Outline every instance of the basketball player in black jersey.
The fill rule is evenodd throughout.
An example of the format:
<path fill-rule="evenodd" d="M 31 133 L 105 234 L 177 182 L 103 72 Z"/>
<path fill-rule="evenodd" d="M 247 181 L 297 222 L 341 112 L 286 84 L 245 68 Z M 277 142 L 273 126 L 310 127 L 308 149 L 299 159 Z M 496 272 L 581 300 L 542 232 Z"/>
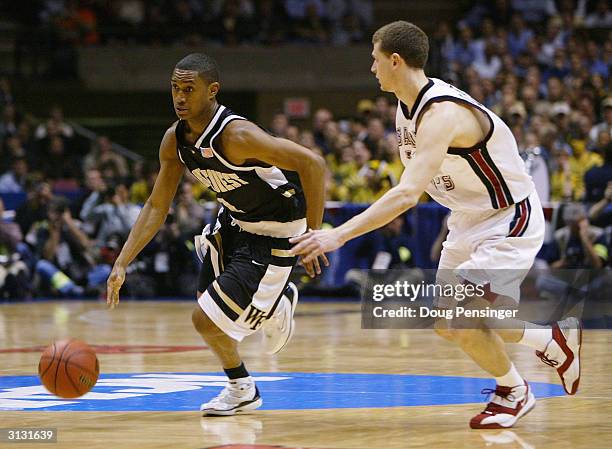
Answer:
<path fill-rule="evenodd" d="M 119 291 L 125 279 L 126 268 L 153 237 L 164 222 L 185 167 L 200 181 L 215 192 L 221 208 L 214 226 L 207 226 L 201 236 L 196 236 L 196 249 L 203 262 L 197 294 L 198 303 L 192 316 L 194 326 L 218 358 L 229 380 L 227 385 L 217 397 L 200 407 L 204 414 L 229 415 L 261 407 L 262 399 L 237 350 L 238 341 L 263 327 L 265 345 L 270 353 L 278 352 L 288 341 L 294 330 L 293 314 L 297 301 L 297 289 L 287 280 L 297 260 L 291 253 L 289 239 L 321 226 L 324 203 L 324 160 L 313 152 L 288 140 L 274 137 L 217 102 L 216 97 L 220 87 L 218 68 L 214 60 L 204 54 L 189 54 L 176 65 L 171 78 L 173 104 L 179 120 L 167 130 L 162 140 L 159 153 L 161 167 L 152 191 L 113 267 L 107 283 L 107 302 L 112 309 L 119 303 Z M 310 276 L 320 273 L 319 260 L 304 265 Z"/>

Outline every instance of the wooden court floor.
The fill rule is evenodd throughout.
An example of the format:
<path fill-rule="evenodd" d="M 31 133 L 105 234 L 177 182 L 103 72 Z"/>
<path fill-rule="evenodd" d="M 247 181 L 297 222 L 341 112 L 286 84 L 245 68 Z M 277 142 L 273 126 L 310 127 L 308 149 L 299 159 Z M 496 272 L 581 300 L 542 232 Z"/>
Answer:
<path fill-rule="evenodd" d="M 348 381 L 343 385 L 331 385 L 325 380 L 318 389 L 316 379 L 306 392 L 295 392 L 305 401 L 321 398 L 332 386 L 349 407 L 335 409 L 333 395 L 327 402 L 327 408 L 311 409 L 258 410 L 248 414 L 222 418 L 202 418 L 196 408 L 186 411 L 30 411 L 0 410 L 0 427 L 57 427 L 59 442 L 52 444 L 18 444 L 0 443 L 0 447 L 108 448 L 208 448 L 221 446 L 254 449 L 271 445 L 292 448 L 555 448 L 612 448 L 612 331 L 585 331 L 581 389 L 575 397 L 561 396 L 539 399 L 535 409 L 511 431 L 475 431 L 468 428 L 468 420 L 484 406 L 480 403 L 434 405 L 378 407 L 370 402 L 362 408 L 359 395 Z M 5 379 L 36 375 L 39 353 L 27 350 L 69 336 L 82 339 L 91 344 L 133 348 L 126 353 L 99 352 L 102 374 L 139 373 L 211 373 L 220 371 L 211 353 L 207 349 L 175 352 L 150 352 L 138 350 L 139 346 L 194 346 L 202 344 L 191 326 L 190 317 L 194 302 L 122 302 L 118 309 L 109 312 L 102 303 L 67 301 L 0 305 L 0 378 L 0 404 L 7 385 Z M 354 303 L 300 303 L 296 317 L 298 328 L 290 345 L 277 356 L 262 355 L 258 350 L 258 336 L 249 337 L 242 345 L 242 355 L 250 371 L 272 376 L 276 373 L 352 373 L 436 376 L 487 377 L 454 347 L 429 331 L 409 330 L 360 330 L 359 305 Z M 513 345 L 509 349 L 520 372 L 530 381 L 559 384 L 556 373 L 537 359 L 529 349 Z M 210 398 L 212 389 L 191 391 L 188 397 L 199 403 Z M 448 392 L 449 398 L 466 393 L 460 383 Z M 373 398 L 384 398 L 384 384 Z M 446 385 L 443 377 L 432 381 Z"/>

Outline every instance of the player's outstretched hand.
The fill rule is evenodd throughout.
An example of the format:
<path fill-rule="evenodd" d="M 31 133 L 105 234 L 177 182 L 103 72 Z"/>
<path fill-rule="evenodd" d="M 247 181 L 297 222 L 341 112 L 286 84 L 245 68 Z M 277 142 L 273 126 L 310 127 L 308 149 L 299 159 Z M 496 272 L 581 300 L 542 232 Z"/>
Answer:
<path fill-rule="evenodd" d="M 115 265 L 112 270 L 107 281 L 107 304 L 109 308 L 114 309 L 118 305 L 119 301 L 119 292 L 121 287 L 125 280 L 126 272 L 125 267 Z"/>
<path fill-rule="evenodd" d="M 294 244 L 292 250 L 293 254 L 302 256 L 302 262 L 305 266 L 315 260 L 318 262 L 317 257 L 341 247 L 343 243 L 335 229 L 327 230 L 312 230 L 300 236 L 296 237 L 290 239 L 290 243 Z"/>

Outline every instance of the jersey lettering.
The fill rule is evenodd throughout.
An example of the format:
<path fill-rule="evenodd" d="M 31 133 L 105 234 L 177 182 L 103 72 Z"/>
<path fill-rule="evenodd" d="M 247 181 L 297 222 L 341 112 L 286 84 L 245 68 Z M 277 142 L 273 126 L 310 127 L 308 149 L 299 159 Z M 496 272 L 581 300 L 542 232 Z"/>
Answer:
<path fill-rule="evenodd" d="M 192 173 L 200 182 L 217 193 L 222 193 L 230 191 L 249 184 L 248 182 L 240 178 L 237 173 L 225 173 L 207 169 L 193 169 Z"/>
<path fill-rule="evenodd" d="M 455 189 L 455 184 L 450 175 L 440 175 L 442 176 L 437 176 L 432 179 L 432 183 L 437 190 L 442 191 L 450 191 Z"/>
<path fill-rule="evenodd" d="M 415 134 L 406 127 L 396 128 L 396 130 L 398 141 L 398 146 L 405 146 L 416 147 L 416 143 Z"/>

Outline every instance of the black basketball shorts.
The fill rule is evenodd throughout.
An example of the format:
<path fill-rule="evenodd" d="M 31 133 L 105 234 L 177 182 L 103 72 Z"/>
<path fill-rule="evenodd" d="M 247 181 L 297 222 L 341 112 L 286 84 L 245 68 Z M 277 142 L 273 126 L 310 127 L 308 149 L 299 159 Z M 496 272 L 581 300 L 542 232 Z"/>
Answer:
<path fill-rule="evenodd" d="M 226 212 L 222 212 L 219 216 L 213 232 L 208 236 L 209 247 L 200 271 L 198 290 L 201 294 L 198 299 L 199 305 L 210 319 L 227 335 L 238 341 L 258 330 L 264 321 L 273 314 L 277 304 L 287 285 L 291 273 L 298 259 L 290 254 L 291 245 L 287 238 L 276 238 L 252 234 L 242 230 L 239 226 L 231 223 L 231 216 Z"/>

